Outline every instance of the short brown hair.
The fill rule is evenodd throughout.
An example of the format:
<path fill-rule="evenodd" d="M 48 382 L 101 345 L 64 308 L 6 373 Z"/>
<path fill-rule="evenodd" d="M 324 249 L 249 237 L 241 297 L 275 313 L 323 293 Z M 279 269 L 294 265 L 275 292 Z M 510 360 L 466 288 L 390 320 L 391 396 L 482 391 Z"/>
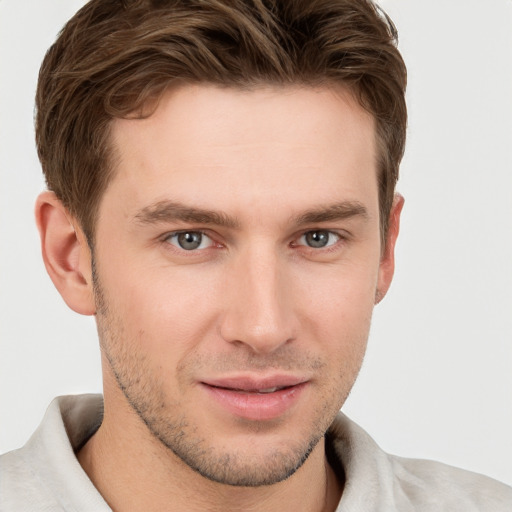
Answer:
<path fill-rule="evenodd" d="M 109 125 L 115 117 L 143 116 L 144 107 L 177 81 L 196 83 L 201 82 L 233 87 L 250 87 L 266 84 L 278 85 L 297 84 L 309 85 L 340 84 L 351 88 L 362 106 L 374 116 L 376 124 L 381 235 L 385 236 L 401 159 L 404 151 L 407 116 L 405 102 L 406 68 L 396 47 L 397 35 L 393 22 L 370 0 L 91 0 L 66 24 L 55 43 L 48 51 L 41 67 L 36 99 L 36 139 L 39 155 L 48 186 L 78 220 L 91 245 L 99 202 L 113 172 L 109 149 Z"/>

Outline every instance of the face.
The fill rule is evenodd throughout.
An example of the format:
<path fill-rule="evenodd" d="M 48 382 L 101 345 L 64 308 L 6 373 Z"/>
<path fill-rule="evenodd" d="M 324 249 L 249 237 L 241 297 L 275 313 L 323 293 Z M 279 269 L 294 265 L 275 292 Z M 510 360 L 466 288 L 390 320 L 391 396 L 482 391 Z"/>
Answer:
<path fill-rule="evenodd" d="M 204 86 L 188 86 L 167 92 L 153 116 L 143 120 L 115 120 L 112 132 L 118 158 L 116 174 L 102 198 L 96 230 L 94 265 L 98 328 L 104 357 L 106 415 L 112 396 L 121 395 L 124 401 L 114 407 L 125 407 L 131 422 L 147 425 L 147 437 L 209 479 L 232 485 L 263 485 L 280 481 L 292 474 L 315 449 L 353 385 L 363 358 L 376 294 L 384 282 L 380 244 L 374 122 L 344 90 L 301 88 L 270 88 L 242 91 Z"/>

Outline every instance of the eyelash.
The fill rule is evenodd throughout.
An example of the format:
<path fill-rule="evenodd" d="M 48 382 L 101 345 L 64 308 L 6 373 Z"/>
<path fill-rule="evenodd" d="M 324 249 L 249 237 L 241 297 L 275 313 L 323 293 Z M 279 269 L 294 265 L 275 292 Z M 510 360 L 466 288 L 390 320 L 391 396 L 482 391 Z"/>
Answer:
<path fill-rule="evenodd" d="M 299 240 L 306 239 L 307 236 L 310 235 L 322 233 L 323 234 L 327 234 L 329 238 L 335 237 L 334 242 L 330 243 L 328 239 L 327 245 L 319 247 L 314 247 L 305 243 L 303 244 L 295 244 L 292 246 L 300 245 L 314 251 L 320 251 L 318 250 L 328 251 L 332 250 L 336 246 L 338 242 L 342 240 L 343 238 L 339 233 L 324 229 L 316 229 L 314 230 L 309 230 L 303 233 L 299 238 Z"/>
<path fill-rule="evenodd" d="M 178 250 L 186 252 L 198 252 L 199 250 L 203 250 L 210 247 L 215 244 L 214 240 L 205 231 L 199 230 L 182 230 L 166 234 L 163 238 L 163 241 L 173 246 Z M 186 249 L 177 245 L 171 243 L 170 240 L 173 239 L 177 239 L 181 235 L 185 235 L 188 234 L 198 234 L 202 237 L 207 237 L 211 242 L 208 247 L 200 249 L 198 248 L 190 249 Z M 201 244 L 204 242 L 201 240 Z"/>
<path fill-rule="evenodd" d="M 306 250 L 316 254 L 329 253 L 340 249 L 339 244 L 347 240 L 347 235 L 343 235 L 338 232 L 326 229 L 311 229 L 301 233 L 289 246 L 294 247 L 302 247 Z M 222 247 L 222 244 L 216 242 L 206 231 L 199 229 L 193 230 L 181 230 L 165 234 L 162 238 L 162 241 L 169 245 L 173 246 L 173 249 L 182 253 L 199 254 L 200 252 L 215 246 Z M 207 247 L 199 248 L 203 243 L 203 239 L 201 239 L 199 247 L 186 249 L 170 242 L 171 239 L 176 239 L 181 235 L 186 234 L 199 234 L 202 238 L 206 237 L 211 241 Z M 336 237 L 335 241 L 322 247 L 313 247 L 304 243 L 297 243 L 309 234 L 315 234 L 321 233 L 326 234 L 330 237 Z"/>

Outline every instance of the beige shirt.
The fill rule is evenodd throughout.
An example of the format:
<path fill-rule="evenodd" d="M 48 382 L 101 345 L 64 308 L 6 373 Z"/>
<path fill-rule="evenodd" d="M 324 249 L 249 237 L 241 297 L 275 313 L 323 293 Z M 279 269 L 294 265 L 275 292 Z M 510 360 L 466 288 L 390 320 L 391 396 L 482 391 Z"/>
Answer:
<path fill-rule="evenodd" d="M 337 467 L 345 473 L 345 486 L 337 512 L 512 512 L 512 488 L 486 477 L 431 461 L 406 459 L 390 455 L 382 451 L 365 431 L 340 413 L 331 428 L 327 437 L 329 450 Z M 80 395 L 56 398 L 50 405 L 42 423 L 24 447 L 0 456 L 0 512 L 62 512 L 110 512 L 111 510 L 93 485 L 75 457 L 75 453 L 100 426 L 103 410 L 103 404 L 101 395 Z"/>

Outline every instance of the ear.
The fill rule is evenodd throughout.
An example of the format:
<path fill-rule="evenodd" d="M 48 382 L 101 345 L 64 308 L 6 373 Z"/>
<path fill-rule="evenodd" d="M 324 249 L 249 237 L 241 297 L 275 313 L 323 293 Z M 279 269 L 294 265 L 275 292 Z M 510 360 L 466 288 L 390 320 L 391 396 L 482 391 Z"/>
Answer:
<path fill-rule="evenodd" d="M 404 204 L 404 198 L 399 194 L 395 194 L 390 214 L 386 243 L 381 258 L 379 269 L 377 288 L 375 300 L 375 304 L 379 303 L 385 296 L 391 284 L 394 272 L 395 262 L 395 245 L 399 232 L 401 212 Z"/>
<path fill-rule="evenodd" d="M 85 315 L 95 315 L 95 308 L 92 279 L 91 256 L 90 249 L 85 236 L 78 224 L 52 191 L 45 191 L 38 196 L 36 203 L 35 212 L 36 220 L 41 240 L 42 255 L 46 269 L 55 286 L 68 306 L 76 312 Z"/>

